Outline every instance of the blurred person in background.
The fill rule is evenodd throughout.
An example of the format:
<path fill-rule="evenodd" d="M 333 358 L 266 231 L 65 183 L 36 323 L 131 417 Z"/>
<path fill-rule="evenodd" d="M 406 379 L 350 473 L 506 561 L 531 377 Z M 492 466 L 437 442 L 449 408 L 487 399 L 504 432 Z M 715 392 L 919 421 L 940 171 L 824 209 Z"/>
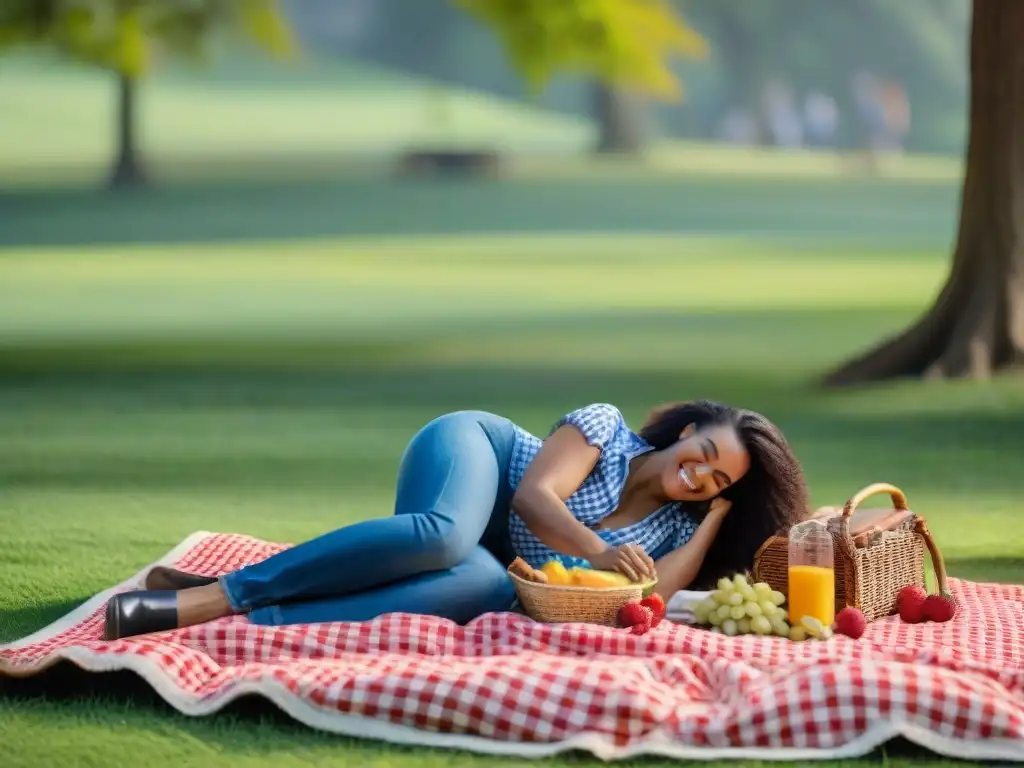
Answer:
<path fill-rule="evenodd" d="M 896 153 L 903 151 L 903 145 L 911 125 L 911 106 L 906 90 L 899 82 L 887 81 L 880 84 L 880 99 L 882 103 L 884 129 L 883 134 L 884 150 Z"/>
<path fill-rule="evenodd" d="M 770 142 L 774 146 L 790 148 L 797 148 L 803 145 L 804 137 L 804 128 L 794 91 L 788 84 L 779 80 L 772 80 L 765 85 L 762 92 L 761 107 Z"/>
<path fill-rule="evenodd" d="M 839 127 L 839 110 L 834 98 L 818 90 L 812 90 L 805 96 L 803 114 L 806 142 L 808 146 L 819 148 L 834 148 Z"/>

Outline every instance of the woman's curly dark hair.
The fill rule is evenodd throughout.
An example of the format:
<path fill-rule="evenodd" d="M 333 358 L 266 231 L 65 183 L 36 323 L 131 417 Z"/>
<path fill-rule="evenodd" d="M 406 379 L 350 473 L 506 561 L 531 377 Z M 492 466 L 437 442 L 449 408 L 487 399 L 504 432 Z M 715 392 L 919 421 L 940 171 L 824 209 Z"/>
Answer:
<path fill-rule="evenodd" d="M 681 432 L 692 423 L 697 430 L 711 426 L 733 426 L 750 455 L 750 467 L 744 476 L 722 491 L 721 496 L 731 502 L 732 506 L 706 555 L 692 588 L 709 590 L 720 577 L 750 570 L 757 550 L 766 539 L 789 528 L 792 524 L 806 517 L 809 511 L 809 498 L 802 469 L 781 430 L 764 416 L 752 411 L 734 408 L 718 402 L 704 399 L 668 404 L 655 409 L 648 417 L 638 435 L 656 450 L 667 449 L 678 441 Z M 710 508 L 710 501 L 686 504 L 700 518 Z"/>

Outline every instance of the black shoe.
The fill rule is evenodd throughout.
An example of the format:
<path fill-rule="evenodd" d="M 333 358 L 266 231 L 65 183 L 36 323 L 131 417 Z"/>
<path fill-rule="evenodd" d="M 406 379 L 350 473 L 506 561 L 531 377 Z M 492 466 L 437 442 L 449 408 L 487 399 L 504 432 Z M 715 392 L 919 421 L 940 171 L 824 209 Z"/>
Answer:
<path fill-rule="evenodd" d="M 106 607 L 104 640 L 110 641 L 132 636 L 164 631 L 178 628 L 177 592 L 165 590 L 151 590 L 121 593 L 114 596 L 109 600 Z"/>
<path fill-rule="evenodd" d="M 174 591 L 210 585 L 218 581 L 217 577 L 208 577 L 192 574 L 164 566 L 157 566 L 147 574 L 144 587 L 148 590 L 170 590 Z"/>

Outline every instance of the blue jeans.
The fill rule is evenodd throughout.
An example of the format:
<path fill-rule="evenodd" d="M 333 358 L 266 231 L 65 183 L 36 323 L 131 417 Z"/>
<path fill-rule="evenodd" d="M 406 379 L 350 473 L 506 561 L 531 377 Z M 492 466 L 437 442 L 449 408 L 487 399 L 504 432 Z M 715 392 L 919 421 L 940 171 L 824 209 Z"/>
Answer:
<path fill-rule="evenodd" d="M 408 444 L 399 467 L 394 516 L 360 522 L 326 534 L 222 577 L 219 581 L 234 611 L 248 614 L 252 622 L 263 625 L 364 621 L 386 613 L 401 612 L 439 616 L 462 624 L 486 612 L 510 610 L 516 597 L 505 569 L 514 557 L 508 535 L 508 513 L 511 496 L 507 473 L 514 441 L 514 426 L 507 419 L 480 411 L 460 411 L 439 417 L 422 428 Z"/>

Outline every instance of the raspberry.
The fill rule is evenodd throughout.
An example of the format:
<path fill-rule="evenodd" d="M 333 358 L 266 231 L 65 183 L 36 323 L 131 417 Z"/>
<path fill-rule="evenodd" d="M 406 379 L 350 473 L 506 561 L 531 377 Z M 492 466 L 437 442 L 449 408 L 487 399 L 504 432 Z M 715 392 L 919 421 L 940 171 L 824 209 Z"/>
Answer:
<path fill-rule="evenodd" d="M 909 623 L 918 623 L 924 619 L 924 605 L 928 596 L 924 589 L 915 585 L 902 588 L 897 595 L 897 604 L 900 616 L 903 621 Z"/>
<path fill-rule="evenodd" d="M 631 630 L 632 634 L 640 635 L 644 634 L 651 629 L 654 615 L 651 609 L 637 601 L 632 601 L 624 605 L 619 609 L 617 617 L 620 626 Z"/>
<path fill-rule="evenodd" d="M 861 611 L 854 607 L 849 606 L 844 608 L 837 614 L 835 622 L 836 632 L 854 639 L 860 638 L 866 630 L 867 623 L 865 617 Z"/>
<path fill-rule="evenodd" d="M 923 606 L 923 613 L 924 617 L 927 621 L 940 622 L 945 622 L 950 620 L 954 617 L 957 607 L 955 600 L 949 594 L 935 594 L 927 597 Z"/>
<path fill-rule="evenodd" d="M 662 597 L 656 593 L 652 594 L 641 600 L 640 604 L 650 609 L 653 615 L 652 627 L 656 627 L 664 619 L 666 612 L 666 606 Z"/>

